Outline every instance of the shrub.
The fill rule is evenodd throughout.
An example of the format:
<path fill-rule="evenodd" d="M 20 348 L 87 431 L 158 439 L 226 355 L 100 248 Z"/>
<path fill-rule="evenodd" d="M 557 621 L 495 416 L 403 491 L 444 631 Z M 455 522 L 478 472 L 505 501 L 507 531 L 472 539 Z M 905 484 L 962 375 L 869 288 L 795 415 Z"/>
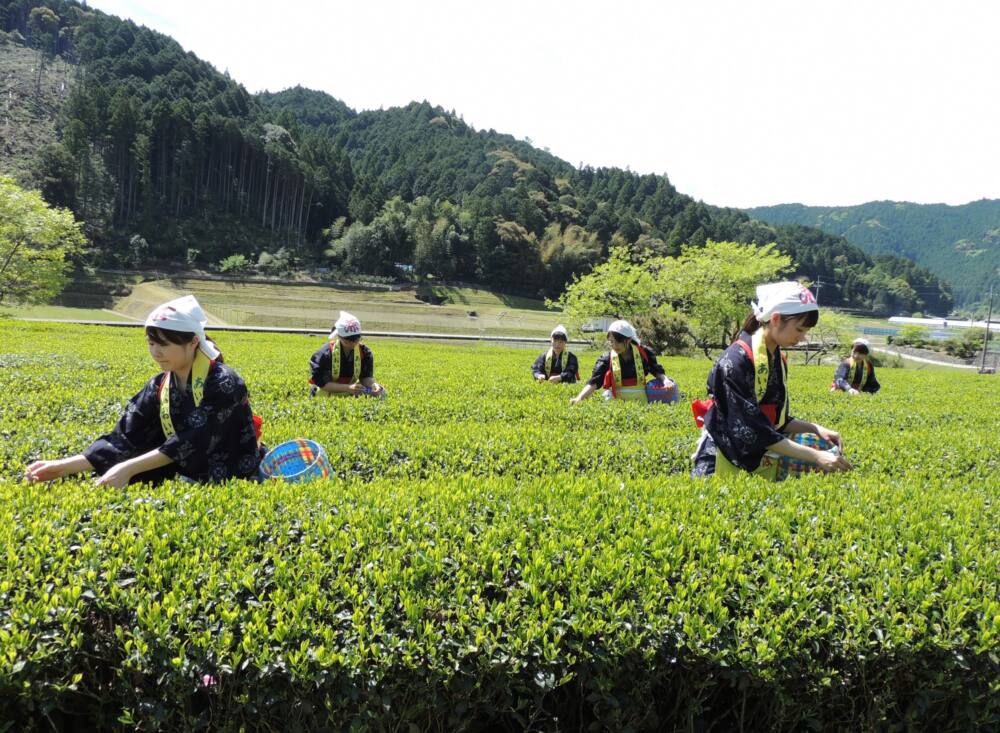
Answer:
<path fill-rule="evenodd" d="M 686 319 L 682 315 L 675 313 L 666 314 L 656 311 L 652 311 L 646 314 L 636 316 L 633 320 L 633 324 L 642 339 L 644 345 L 648 345 L 658 353 L 676 355 L 684 353 L 690 349 L 692 344 Z"/>
<path fill-rule="evenodd" d="M 240 253 L 235 255 L 231 255 L 225 258 L 218 263 L 219 272 L 230 274 L 239 274 L 244 272 L 249 268 L 250 264 L 246 257 Z"/>
<path fill-rule="evenodd" d="M 932 344 L 928 329 L 922 326 L 909 324 L 902 326 L 897 334 L 887 337 L 887 342 L 891 344 L 902 346 L 910 346 L 916 348 L 926 348 Z"/>

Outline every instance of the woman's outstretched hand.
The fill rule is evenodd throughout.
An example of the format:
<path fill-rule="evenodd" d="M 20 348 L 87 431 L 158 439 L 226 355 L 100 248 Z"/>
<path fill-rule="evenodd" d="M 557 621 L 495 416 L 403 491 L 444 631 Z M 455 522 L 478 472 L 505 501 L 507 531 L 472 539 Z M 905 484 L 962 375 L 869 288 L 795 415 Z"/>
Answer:
<path fill-rule="evenodd" d="M 95 484 L 99 486 L 108 486 L 114 488 L 124 488 L 129 482 L 133 475 L 132 470 L 126 465 L 125 461 L 114 466 L 96 480 Z"/>
<path fill-rule="evenodd" d="M 28 466 L 25 473 L 25 477 L 28 481 L 35 482 L 42 482 L 49 481 L 64 477 L 67 473 L 65 460 L 40 460 L 34 462 Z"/>

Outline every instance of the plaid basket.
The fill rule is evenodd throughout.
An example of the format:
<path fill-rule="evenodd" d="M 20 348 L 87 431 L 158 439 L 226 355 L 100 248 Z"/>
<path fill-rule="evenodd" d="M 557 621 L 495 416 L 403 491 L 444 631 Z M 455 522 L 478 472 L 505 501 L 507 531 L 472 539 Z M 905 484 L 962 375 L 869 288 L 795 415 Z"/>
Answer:
<path fill-rule="evenodd" d="M 299 438 L 279 444 L 265 456 L 260 465 L 259 474 L 262 480 L 280 478 L 292 483 L 307 482 L 316 479 L 329 478 L 332 474 L 332 467 L 323 447 L 312 440 Z"/>
<path fill-rule="evenodd" d="M 812 463 L 786 457 L 782 457 L 779 462 L 776 479 L 780 481 L 789 478 L 798 478 L 809 473 L 819 472 L 820 470 L 816 465 Z M 794 442 L 820 450 L 829 451 L 835 446 L 814 433 L 801 433 L 790 437 Z"/>

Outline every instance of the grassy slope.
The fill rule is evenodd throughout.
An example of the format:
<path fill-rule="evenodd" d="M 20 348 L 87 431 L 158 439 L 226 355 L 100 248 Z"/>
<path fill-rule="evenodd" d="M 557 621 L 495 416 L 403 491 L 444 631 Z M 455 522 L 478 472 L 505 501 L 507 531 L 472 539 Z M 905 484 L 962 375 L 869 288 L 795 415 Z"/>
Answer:
<path fill-rule="evenodd" d="M 498 294 L 474 288 L 438 287 L 434 292 L 446 302 L 441 305 L 432 305 L 418 300 L 415 290 L 390 291 L 355 287 L 286 286 L 266 284 L 177 279 L 140 282 L 134 285 L 127 296 L 110 299 L 103 293 L 72 292 L 72 302 L 80 307 L 79 319 L 92 319 L 94 309 L 106 308 L 131 319 L 141 319 L 158 304 L 185 293 L 196 295 L 208 314 L 211 324 L 253 325 L 306 328 L 328 328 L 341 309 L 351 312 L 371 331 L 403 331 L 528 336 L 547 336 L 560 318 L 560 312 L 547 310 L 540 301 Z M 14 312 L 19 316 L 38 317 L 37 310 L 16 308 Z M 66 308 L 51 317 L 72 318 L 72 309 Z"/>
<path fill-rule="evenodd" d="M 55 118 L 62 101 L 68 96 L 72 80 L 72 67 L 60 59 L 46 61 L 40 92 L 35 87 L 35 72 L 39 54 L 27 48 L 8 42 L 0 46 L 0 145 L 0 173 L 11 175 L 22 182 L 26 179 L 30 162 L 38 149 L 55 140 Z"/>
<path fill-rule="evenodd" d="M 556 322 L 558 314 L 546 311 L 536 301 L 534 309 L 524 308 L 532 301 L 518 300 L 516 308 L 507 305 L 504 297 L 482 290 L 452 288 L 449 296 L 456 302 L 438 306 L 420 302 L 413 291 L 393 291 L 297 286 L 291 287 L 251 283 L 243 284 L 190 280 L 179 280 L 172 283 L 178 290 L 195 294 L 206 309 L 223 321 L 232 325 L 267 325 L 312 328 L 326 328 L 335 320 L 340 310 L 347 310 L 359 318 L 366 329 L 373 330 L 520 335 L 547 335 Z M 470 311 L 476 311 L 476 318 L 468 316 Z"/>
<path fill-rule="evenodd" d="M 99 308 L 79 308 L 54 305 L 31 305 L 29 306 L 22 306 L 0 307 L 0 316 L 9 315 L 17 318 L 32 319 L 44 319 L 74 321 L 79 320 L 116 321 L 125 322 L 139 320 L 107 309 Z"/>

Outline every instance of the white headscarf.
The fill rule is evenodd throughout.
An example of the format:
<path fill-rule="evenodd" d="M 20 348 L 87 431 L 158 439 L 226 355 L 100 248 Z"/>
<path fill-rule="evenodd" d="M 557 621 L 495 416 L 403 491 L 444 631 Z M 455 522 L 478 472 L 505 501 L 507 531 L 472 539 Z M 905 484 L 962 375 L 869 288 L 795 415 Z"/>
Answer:
<path fill-rule="evenodd" d="M 206 337 L 204 328 L 207 324 L 207 317 L 194 295 L 186 295 L 163 304 L 154 309 L 148 316 L 144 326 L 179 332 L 193 333 L 199 338 L 198 347 L 205 355 L 214 360 L 221 354 L 213 343 Z"/>
<path fill-rule="evenodd" d="M 860 337 L 855 339 L 852 343 L 852 348 L 859 345 L 870 351 L 871 347 L 870 342 L 866 339 Z"/>
<path fill-rule="evenodd" d="M 350 337 L 362 335 L 362 330 L 360 322 L 355 316 L 345 311 L 340 311 L 339 316 L 329 336 L 330 340 L 336 337 Z"/>
<path fill-rule="evenodd" d="M 607 329 L 608 332 L 614 332 L 634 341 L 638 344 L 642 344 L 633 326 L 627 320 L 616 320 L 609 325 Z"/>
<path fill-rule="evenodd" d="M 760 323 L 766 323 L 775 312 L 781 315 L 794 315 L 819 310 L 814 295 L 804 286 L 800 283 L 792 281 L 761 285 L 756 288 L 757 301 L 752 304 L 754 314 Z"/>
<path fill-rule="evenodd" d="M 561 335 L 568 340 L 568 333 L 565 327 L 561 323 L 554 328 L 550 334 L 550 338 L 557 335 Z"/>

